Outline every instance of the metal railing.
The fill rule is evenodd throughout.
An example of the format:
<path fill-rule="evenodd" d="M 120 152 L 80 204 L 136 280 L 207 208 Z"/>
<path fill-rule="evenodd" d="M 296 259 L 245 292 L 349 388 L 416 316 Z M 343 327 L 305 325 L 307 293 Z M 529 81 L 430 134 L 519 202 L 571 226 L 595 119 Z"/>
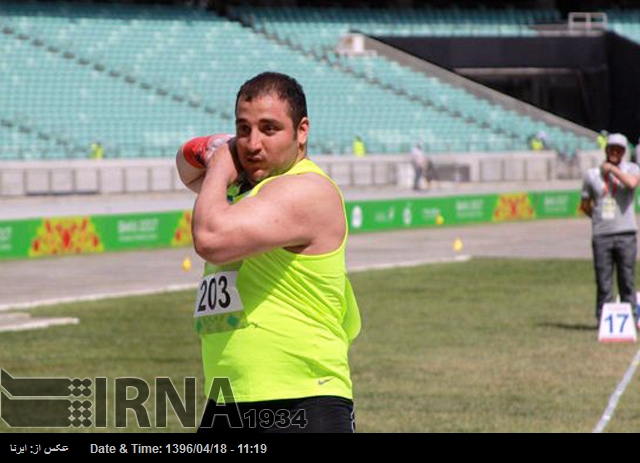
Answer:
<path fill-rule="evenodd" d="M 568 16 L 568 24 L 569 30 L 582 30 L 580 31 L 588 30 L 606 30 L 608 26 L 607 14 L 603 12 L 570 12 Z"/>

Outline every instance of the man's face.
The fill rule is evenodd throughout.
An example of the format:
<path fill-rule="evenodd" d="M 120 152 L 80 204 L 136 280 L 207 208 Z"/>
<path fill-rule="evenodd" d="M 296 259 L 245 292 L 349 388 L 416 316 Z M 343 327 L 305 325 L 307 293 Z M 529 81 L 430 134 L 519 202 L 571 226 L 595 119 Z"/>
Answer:
<path fill-rule="evenodd" d="M 610 145 L 606 147 L 607 161 L 615 165 L 619 165 L 625 153 L 625 148 L 621 146 L 617 145 Z"/>
<path fill-rule="evenodd" d="M 253 185 L 266 178 L 286 172 L 295 162 L 304 156 L 304 145 L 307 140 L 309 124 L 307 117 L 303 118 L 298 127 L 294 127 L 290 116 L 288 103 L 272 94 L 258 96 L 250 101 L 239 99 L 236 109 L 236 147 L 240 164 L 247 176 L 248 181 Z"/>

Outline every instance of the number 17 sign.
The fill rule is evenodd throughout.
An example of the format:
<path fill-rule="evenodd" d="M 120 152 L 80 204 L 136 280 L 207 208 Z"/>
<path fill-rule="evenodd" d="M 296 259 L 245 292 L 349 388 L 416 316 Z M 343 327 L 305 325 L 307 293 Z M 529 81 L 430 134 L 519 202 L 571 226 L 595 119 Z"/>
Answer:
<path fill-rule="evenodd" d="M 636 342 L 637 338 L 637 334 L 632 311 L 631 304 L 627 303 L 606 303 L 603 307 L 599 329 L 599 342 Z"/>

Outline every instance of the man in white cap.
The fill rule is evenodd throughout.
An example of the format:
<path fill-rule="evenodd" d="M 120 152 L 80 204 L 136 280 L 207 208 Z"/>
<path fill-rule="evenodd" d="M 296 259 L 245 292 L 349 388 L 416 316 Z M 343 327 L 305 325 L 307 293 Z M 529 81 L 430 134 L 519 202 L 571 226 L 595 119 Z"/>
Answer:
<path fill-rule="evenodd" d="M 589 169 L 585 174 L 581 197 L 581 210 L 592 219 L 592 246 L 597 289 L 596 316 L 600 324 L 603 305 L 608 302 L 613 302 L 613 273 L 615 268 L 620 298 L 621 302 L 630 302 L 635 314 L 637 312 L 635 282 L 635 269 L 637 253 L 637 244 L 636 233 L 638 228 L 636 220 L 634 200 L 634 190 L 640 183 L 640 167 L 636 164 L 622 161 L 628 146 L 627 138 L 623 134 L 615 133 L 608 135 L 605 150 L 606 160 L 598 167 Z"/>

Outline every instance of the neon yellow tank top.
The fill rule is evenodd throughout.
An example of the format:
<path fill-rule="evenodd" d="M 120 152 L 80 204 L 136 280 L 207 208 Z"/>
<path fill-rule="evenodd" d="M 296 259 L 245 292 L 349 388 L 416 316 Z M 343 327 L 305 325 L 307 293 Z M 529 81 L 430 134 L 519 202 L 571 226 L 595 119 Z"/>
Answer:
<path fill-rule="evenodd" d="M 226 266 L 217 266 L 207 263 L 196 301 L 195 326 L 201 339 L 206 395 L 210 391 L 214 378 L 229 378 L 234 397 L 224 397 L 225 401 L 248 402 L 329 395 L 352 398 L 353 394 L 348 359 L 348 348 L 359 332 L 361 323 L 358 306 L 346 273 L 345 252 L 347 233 L 340 247 L 329 253 L 318 255 L 297 254 L 280 248 Z M 304 159 L 282 175 L 292 175 L 313 172 L 332 180 L 312 161 Z M 247 195 L 255 195 L 274 176 L 259 183 Z"/>

